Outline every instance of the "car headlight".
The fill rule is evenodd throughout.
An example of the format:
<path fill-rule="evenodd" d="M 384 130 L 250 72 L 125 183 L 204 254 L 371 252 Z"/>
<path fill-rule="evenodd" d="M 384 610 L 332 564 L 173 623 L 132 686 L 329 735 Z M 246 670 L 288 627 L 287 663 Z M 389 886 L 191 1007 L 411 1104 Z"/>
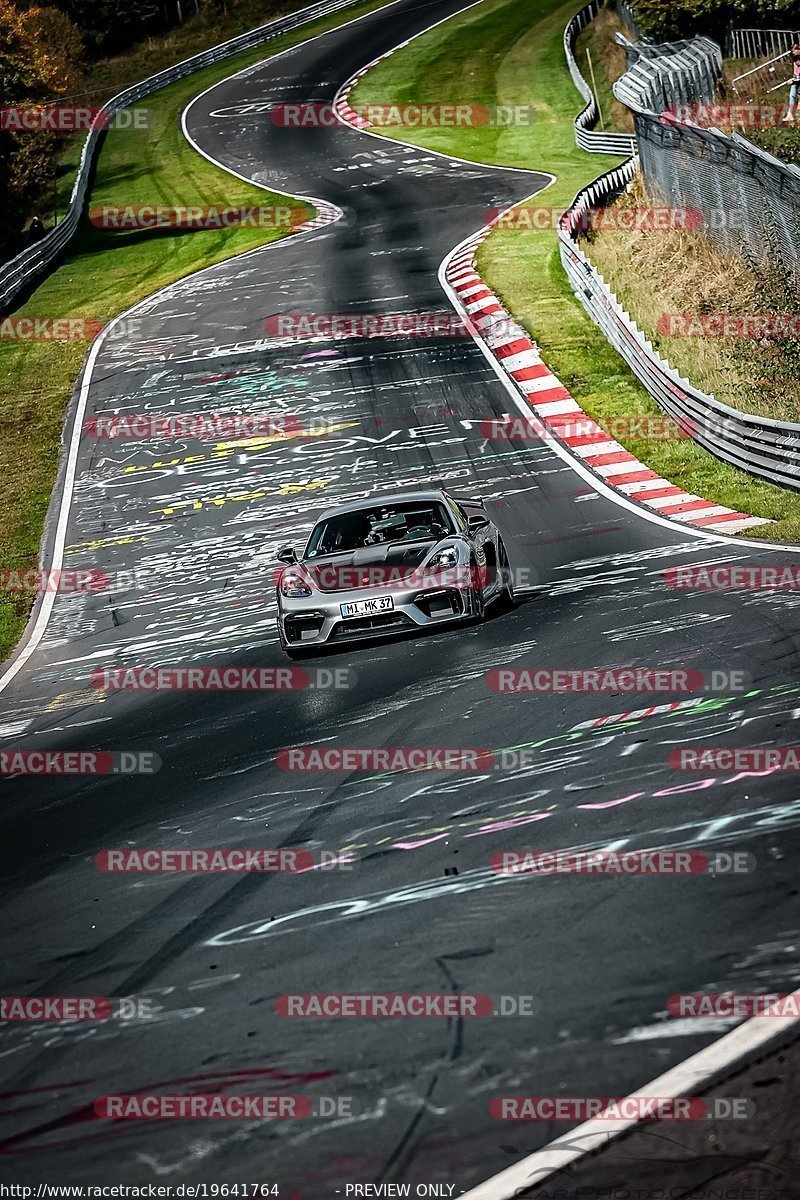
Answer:
<path fill-rule="evenodd" d="M 454 567 L 458 565 L 459 559 L 459 552 L 457 546 L 448 546 L 437 552 L 433 557 L 425 566 L 426 573 Z"/>
<path fill-rule="evenodd" d="M 280 583 L 280 591 L 283 596 L 291 598 L 298 598 L 307 597 L 313 595 L 306 578 L 302 573 L 295 571 L 288 571 L 283 573 Z"/>

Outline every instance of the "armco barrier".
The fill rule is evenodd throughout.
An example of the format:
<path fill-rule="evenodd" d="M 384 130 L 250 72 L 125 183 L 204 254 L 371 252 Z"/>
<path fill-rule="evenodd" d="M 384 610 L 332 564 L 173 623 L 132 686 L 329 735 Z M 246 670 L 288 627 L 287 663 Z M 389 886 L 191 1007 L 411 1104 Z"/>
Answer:
<path fill-rule="evenodd" d="M 615 96 L 629 107 L 635 116 L 641 111 L 652 110 L 659 115 L 674 105 L 711 102 L 721 78 L 723 60 L 720 46 L 711 39 L 700 36 L 668 43 L 652 44 L 646 41 L 631 42 L 618 34 L 616 40 L 624 47 L 628 60 L 627 71 L 611 86 Z"/>
<path fill-rule="evenodd" d="M 705 105 L 713 101 L 722 63 L 721 48 L 708 38 L 696 38 L 689 42 L 642 47 L 624 42 L 630 65 L 627 71 L 613 86 L 614 95 L 632 111 L 643 182 L 648 195 L 665 197 L 671 204 L 709 214 L 706 233 L 724 252 L 737 254 L 757 273 L 767 267 L 781 277 L 800 297 L 800 168 L 781 161 L 736 132 L 728 134 L 709 126 L 708 114 L 700 120 L 680 119 L 668 115 L 678 106 Z M 774 121 L 781 103 L 767 110 L 768 120 Z M 752 120 L 760 120 L 757 108 Z"/>
<path fill-rule="evenodd" d="M 108 101 L 93 122 L 85 140 L 67 212 L 63 220 L 34 246 L 24 251 L 0 267 L 0 312 L 6 311 L 18 295 L 35 279 L 46 272 L 54 263 L 76 232 L 87 195 L 92 166 L 103 130 L 109 119 L 132 103 L 173 82 L 242 51 L 267 42 L 307 23 L 350 6 L 354 0 L 318 0 L 318 2 L 287 16 L 276 19 L 189 58 L 126 89 Z"/>
<path fill-rule="evenodd" d="M 800 424 L 786 423 L 742 413 L 702 392 L 681 376 L 657 353 L 586 256 L 570 232 L 566 218 L 558 232 L 561 259 L 575 294 L 614 347 L 665 412 L 677 420 L 691 422 L 692 438 L 718 458 L 770 482 L 789 489 L 800 490 Z M 637 173 L 638 161 L 634 159 L 607 173 L 579 193 L 568 212 L 579 220 L 582 212 L 605 205 L 625 188 Z"/>
<path fill-rule="evenodd" d="M 574 84 L 587 104 L 574 120 L 575 142 L 582 149 L 589 152 L 629 156 L 635 152 L 635 136 L 626 134 L 594 130 L 599 118 L 598 105 L 592 89 L 581 73 L 574 55 L 575 45 L 579 32 L 595 18 L 601 6 L 600 0 L 592 0 L 568 22 L 564 32 L 564 49 L 568 67 Z M 627 23 L 630 27 L 632 19 L 626 8 Z"/>
<path fill-rule="evenodd" d="M 693 439 L 716 457 L 752 474 L 785 488 L 800 490 L 800 424 L 782 422 L 741 412 L 700 391 L 670 366 L 656 351 L 586 256 L 572 230 L 580 228 L 581 214 L 606 205 L 630 185 L 640 166 L 635 137 L 631 159 L 600 177 L 578 194 L 562 220 L 558 234 L 561 260 L 575 294 L 607 338 L 662 409 L 675 419 L 691 423 Z M 631 55 L 635 61 L 613 90 L 641 118 L 644 97 L 652 98 L 655 82 L 662 108 L 669 104 L 708 99 L 722 61 L 718 46 L 706 38 L 659 47 L 640 42 Z M 716 130 L 695 130 L 679 125 L 677 136 L 686 131 L 689 137 L 744 144 L 748 151 L 757 149 L 742 138 L 727 139 Z M 691 196 L 668 190 L 668 194 L 688 207 L 704 207 L 704 194 Z M 581 28 L 599 9 L 596 2 L 581 10 L 570 24 L 582 18 Z M 586 94 L 575 79 L 574 60 L 568 51 L 567 62 L 581 94 Z M 645 113 L 653 125 L 658 119 L 653 111 Z M 770 160 L 791 175 L 794 170 Z M 565 34 L 565 49 L 568 43 L 569 25 Z M 669 53 L 660 62 L 660 51 Z M 637 135 L 643 133 L 637 122 Z"/>

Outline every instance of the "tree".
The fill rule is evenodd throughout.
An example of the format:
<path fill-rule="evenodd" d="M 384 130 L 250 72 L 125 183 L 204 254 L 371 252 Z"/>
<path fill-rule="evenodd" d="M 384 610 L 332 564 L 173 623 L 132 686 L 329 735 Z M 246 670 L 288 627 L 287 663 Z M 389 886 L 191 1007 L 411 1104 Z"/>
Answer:
<path fill-rule="evenodd" d="M 142 39 L 149 34 L 175 22 L 174 3 L 166 20 L 159 0 L 55 0 L 56 4 L 80 30 L 90 55 L 94 57 L 107 54 L 113 54 Z"/>
<path fill-rule="evenodd" d="M 9 0 L 0 0 L 0 94 L 4 110 L 58 100 L 80 87 L 83 46 L 79 32 L 67 16 L 57 9 L 35 7 L 20 10 Z M 54 134 L 42 131 L 17 131 L 4 127 L 0 129 L 0 191 L 9 198 L 0 215 L 0 258 L 6 259 L 20 248 L 23 227 L 47 188 L 52 186 L 57 139 Z"/>
<path fill-rule="evenodd" d="M 800 0 L 669 0 L 635 0 L 634 11 L 642 33 L 658 41 L 672 40 L 704 34 L 722 43 L 726 29 L 730 26 L 800 29 Z"/>

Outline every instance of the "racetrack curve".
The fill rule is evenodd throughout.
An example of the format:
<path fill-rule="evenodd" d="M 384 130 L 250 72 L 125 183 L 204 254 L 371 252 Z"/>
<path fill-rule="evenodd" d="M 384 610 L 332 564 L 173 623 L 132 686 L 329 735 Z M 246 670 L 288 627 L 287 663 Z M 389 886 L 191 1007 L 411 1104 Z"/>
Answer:
<path fill-rule="evenodd" d="M 464 7 L 463 0 L 401 1 L 219 83 L 186 110 L 186 133 L 212 159 L 265 187 L 325 198 L 345 214 L 335 224 L 219 265 L 156 294 L 97 355 L 88 389 L 88 413 L 225 411 L 237 406 L 327 420 L 330 433 L 286 442 L 151 444 L 80 439 L 64 564 L 137 572 L 136 585 L 86 597 L 58 595 L 42 639 L 1 694 L 3 747 L 154 750 L 164 764 L 154 777 L 4 779 L 2 787 L 4 993 L 148 997 L 163 1006 L 158 1016 L 88 1027 L 3 1027 L 1 1177 L 62 1183 L 275 1181 L 290 1198 L 333 1196 L 348 1183 L 453 1183 L 455 1195 L 563 1131 L 563 1126 L 495 1123 L 487 1103 L 499 1094 L 624 1095 L 720 1034 L 721 1024 L 660 1023 L 673 992 L 789 990 L 799 980 L 797 895 L 791 864 L 799 845 L 800 805 L 791 775 L 683 776 L 667 766 L 668 750 L 681 745 L 791 745 L 799 706 L 797 597 L 791 592 L 687 592 L 667 589 L 661 572 L 682 563 L 776 564 L 792 554 L 654 524 L 593 488 L 547 445 L 483 441 L 475 423 L 511 410 L 511 398 L 472 340 L 374 340 L 259 345 L 267 314 L 444 311 L 449 305 L 437 278 L 441 260 L 483 222 L 487 208 L 502 208 L 547 184 L 547 174 L 477 167 L 339 127 L 282 129 L 243 105 L 331 99 L 349 75 L 405 38 Z M 275 634 L 272 574 L 279 545 L 300 542 L 323 505 L 376 490 L 429 484 L 482 495 L 504 534 L 513 566 L 529 583 L 520 606 L 473 627 L 329 653 L 310 665 L 354 667 L 356 685 L 343 691 L 202 694 L 97 691 L 88 680 L 93 667 L 189 664 L 285 665 Z M 358 1117 L 294 1122 L 113 1122 L 93 1116 L 95 1096 L 140 1090 L 211 1091 L 222 1082 L 233 1091 L 274 1090 L 354 1097 Z M 737 849 L 757 856 L 755 874 L 712 878 L 501 878 L 489 868 L 491 853 L 532 845 L 545 849 L 580 847 Z M 751 691 L 732 696 L 496 695 L 485 684 L 489 669 L 513 665 L 564 668 L 615 666 L 745 670 Z M 382 776 L 283 773 L 274 761 L 281 748 L 322 743 L 343 746 L 530 746 L 533 761 L 503 772 Z M 93 855 L 107 847 L 293 846 L 348 854 L 350 869 L 247 877 L 114 876 L 97 872 Z M 365 992 L 482 992 L 538 997 L 537 1016 L 458 1020 L 287 1020 L 274 1011 L 280 993 Z"/>

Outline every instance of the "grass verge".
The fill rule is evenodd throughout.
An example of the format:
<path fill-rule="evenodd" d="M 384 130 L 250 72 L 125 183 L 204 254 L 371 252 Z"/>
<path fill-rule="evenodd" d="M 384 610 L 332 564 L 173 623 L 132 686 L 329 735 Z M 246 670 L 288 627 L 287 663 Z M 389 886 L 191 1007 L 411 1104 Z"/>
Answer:
<path fill-rule="evenodd" d="M 307 7 L 313 0 L 238 0 L 232 7 L 205 4 L 178 26 L 164 33 L 149 37 L 114 56 L 91 61 L 85 70 L 80 95 L 75 98 L 77 102 L 98 107 L 135 82 L 153 75 L 210 47 L 228 40 L 277 18 Z M 57 170 L 57 211 L 63 216 L 73 184 L 83 139 L 76 136 L 65 141 Z M 272 53 L 275 43 L 257 48 L 251 62 Z M 328 19 L 331 26 L 343 17 Z M 151 102 L 146 98 L 140 102 L 143 107 Z M 241 58 L 242 66 L 248 63 L 244 54 Z M 375 4 L 362 6 L 365 10 Z"/>
<path fill-rule="evenodd" d="M 533 125 L 505 130 L 446 128 L 390 132 L 394 138 L 472 160 L 552 171 L 558 178 L 534 203 L 563 211 L 578 190 L 620 159 L 582 153 L 574 144 L 572 121 L 581 104 L 564 63 L 562 30 L 578 5 L 549 0 L 487 0 L 478 7 L 459 15 L 409 43 L 363 77 L 349 97 L 354 105 L 437 101 L 532 104 L 537 115 Z M 660 410 L 575 299 L 560 263 L 555 229 L 496 230 L 479 248 L 478 268 L 504 303 L 536 339 L 545 360 L 588 413 L 600 423 L 617 418 L 659 416 Z M 775 520 L 768 536 L 789 541 L 800 541 L 800 495 L 761 482 L 713 458 L 693 442 L 620 439 L 628 449 L 653 469 L 687 491 L 737 510 Z"/>
<path fill-rule="evenodd" d="M 626 52 L 614 39 L 616 32 L 629 37 L 627 29 L 612 9 L 605 7 L 599 10 L 597 17 L 581 30 L 576 40 L 575 59 L 585 79 L 592 85 L 590 62 L 594 70 L 594 90 L 601 111 L 603 122 L 596 128 L 628 133 L 634 133 L 633 119 L 629 109 L 614 98 L 612 86 L 626 70 Z"/>
<path fill-rule="evenodd" d="M 721 251 L 710 238 L 700 232 L 676 230 L 653 231 L 600 229 L 591 234 L 587 252 L 626 310 L 636 314 L 636 322 L 662 356 L 701 389 L 741 411 L 788 422 L 800 421 L 800 338 L 777 335 L 754 337 L 733 336 L 719 337 L 686 336 L 684 322 L 666 322 L 666 314 L 787 314 L 797 306 L 784 281 L 751 269 L 740 256 Z M 623 195 L 610 209 L 643 208 L 649 203 L 638 179 L 629 193 Z M 672 337 L 666 332 L 672 324 L 680 333 Z"/>
<path fill-rule="evenodd" d="M 85 341 L 0 341 L 0 568 L 25 571 L 36 567 L 44 520 L 56 473 L 65 409 L 88 346 Z M 197 73 L 154 94 L 145 101 L 153 115 L 147 131 L 109 130 L 99 156 L 90 205 L 148 204 L 245 206 L 254 204 L 287 203 L 286 199 L 243 183 L 206 161 L 189 146 L 180 131 L 179 114 L 193 96 L 226 76 L 380 5 L 381 0 L 363 3 Z M 170 282 L 282 236 L 278 231 L 248 227 L 203 231 L 111 232 L 95 229 L 86 218 L 60 266 L 42 282 L 28 301 L 16 310 L 15 317 L 86 317 L 105 322 Z M 25 626 L 32 597 L 7 595 L 0 599 L 0 661 L 10 653 Z"/>

